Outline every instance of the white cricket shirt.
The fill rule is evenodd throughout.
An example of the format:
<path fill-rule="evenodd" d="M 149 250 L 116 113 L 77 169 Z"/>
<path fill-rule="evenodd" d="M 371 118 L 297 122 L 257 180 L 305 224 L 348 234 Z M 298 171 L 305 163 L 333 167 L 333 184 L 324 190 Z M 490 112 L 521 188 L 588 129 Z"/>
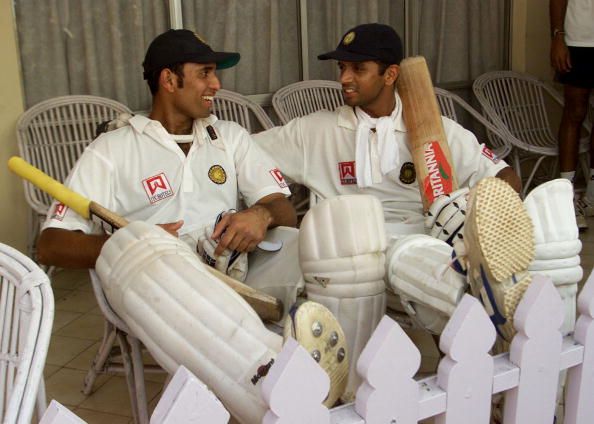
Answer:
<path fill-rule="evenodd" d="M 68 187 L 131 221 L 140 220 L 153 224 L 168 223 L 183 219 L 185 223 L 179 232 L 180 236 L 196 231 L 213 222 L 219 212 L 238 207 L 239 192 L 249 207 L 267 195 L 278 192 L 288 196 L 290 192 L 279 170 L 252 140 L 247 131 L 236 123 L 218 120 L 214 115 L 194 122 L 194 140 L 187 157 L 160 122 L 138 115 L 130 119 L 128 126 L 103 134 L 90 144 L 72 170 L 66 182 Z M 53 227 L 95 233 L 100 231 L 99 225 L 84 219 L 68 208 L 54 202 L 48 213 L 44 228 Z M 208 125 L 215 129 L 207 132 Z"/>
<path fill-rule="evenodd" d="M 390 223 L 403 223 L 416 224 L 423 220 L 422 204 L 418 184 L 416 180 L 412 157 L 407 145 L 406 130 L 401 113 L 394 118 L 395 138 L 399 148 L 399 162 L 394 170 L 383 176 L 383 182 L 359 189 L 356 182 L 355 167 L 355 152 L 357 119 L 352 107 L 344 106 L 333 112 L 322 111 L 300 118 L 296 118 L 284 126 L 271 129 L 252 136 L 254 140 L 270 155 L 283 171 L 286 176 L 307 187 L 320 197 L 325 198 L 348 194 L 367 194 L 376 196 L 382 203 L 386 221 Z M 498 160 L 488 148 L 478 142 L 473 134 L 448 118 L 442 117 L 444 128 L 452 156 L 453 165 L 460 187 L 471 186 L 484 177 L 495 175 L 508 165 L 502 160 Z"/>

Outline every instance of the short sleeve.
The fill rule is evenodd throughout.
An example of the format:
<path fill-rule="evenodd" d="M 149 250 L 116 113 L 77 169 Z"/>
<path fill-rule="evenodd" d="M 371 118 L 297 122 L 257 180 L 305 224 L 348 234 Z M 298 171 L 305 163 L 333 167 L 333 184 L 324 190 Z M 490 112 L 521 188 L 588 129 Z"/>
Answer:
<path fill-rule="evenodd" d="M 480 144 L 474 134 L 467 130 L 457 123 L 447 118 L 443 117 L 444 130 L 449 144 L 455 171 L 458 181 L 459 187 L 472 187 L 480 180 L 487 177 L 496 176 L 498 172 L 508 166 L 506 162 L 496 157 L 492 151 L 484 144 Z"/>
<path fill-rule="evenodd" d="M 87 148 L 73 168 L 65 182 L 65 186 L 91 200 L 109 209 L 113 207 L 114 202 L 112 192 L 114 167 L 99 153 L 95 149 Z M 79 230 L 88 234 L 102 232 L 99 225 L 82 217 L 70 208 L 54 200 L 49 210 L 42 228 L 60 228 L 74 231 Z"/>
<path fill-rule="evenodd" d="M 297 118 L 282 126 L 278 126 L 263 132 L 253 135 L 254 140 L 263 151 L 265 151 L 272 161 L 277 164 L 284 174 L 293 181 L 298 183 L 303 184 L 305 179 L 305 151 L 301 128 L 303 118 Z"/>
<path fill-rule="evenodd" d="M 288 197 L 291 194 L 283 175 L 279 168 L 263 150 L 254 142 L 249 134 L 242 128 L 237 125 L 237 130 L 234 154 L 234 159 L 237 175 L 239 191 L 243 196 L 248 206 L 251 206 L 264 197 L 274 193 L 281 193 Z"/>

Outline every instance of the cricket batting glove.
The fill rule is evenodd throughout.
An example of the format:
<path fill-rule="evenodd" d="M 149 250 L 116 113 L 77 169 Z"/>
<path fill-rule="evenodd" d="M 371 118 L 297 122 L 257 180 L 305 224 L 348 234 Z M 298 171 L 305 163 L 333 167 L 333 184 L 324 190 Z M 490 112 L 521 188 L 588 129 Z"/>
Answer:
<path fill-rule="evenodd" d="M 425 218 L 425 227 L 429 230 L 429 235 L 453 245 L 455 238 L 463 239 L 463 229 L 466 216 L 467 200 L 469 188 L 463 188 L 449 194 L 440 196 L 433 202 L 428 211 Z"/>
<path fill-rule="evenodd" d="M 213 226 L 207 226 L 203 234 L 199 239 L 197 245 L 198 253 L 205 263 L 211 266 L 235 279 L 243 282 L 246 279 L 248 270 L 248 257 L 246 252 L 239 252 L 235 250 L 226 249 L 218 256 L 214 253 L 218 245 L 217 241 L 211 238 L 215 227 L 226 213 L 233 213 L 236 211 L 232 210 L 227 212 L 221 212 L 217 217 Z"/>

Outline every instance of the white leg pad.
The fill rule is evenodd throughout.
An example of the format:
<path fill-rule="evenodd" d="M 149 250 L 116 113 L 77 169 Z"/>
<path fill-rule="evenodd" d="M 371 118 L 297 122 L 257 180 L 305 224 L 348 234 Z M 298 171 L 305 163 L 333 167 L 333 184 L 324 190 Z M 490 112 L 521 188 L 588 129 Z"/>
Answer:
<path fill-rule="evenodd" d="M 573 332 L 575 326 L 576 316 L 576 301 L 578 289 L 578 284 L 568 284 L 556 287 L 565 306 L 565 316 L 563 324 L 561 330 L 563 335 L 567 335 Z"/>
<path fill-rule="evenodd" d="M 569 258 L 580 254 L 582 247 L 582 242 L 578 239 L 572 239 L 574 240 L 560 241 L 554 241 L 535 245 L 535 260 L 548 260 L 562 258 Z"/>
<path fill-rule="evenodd" d="M 562 328 L 565 335 L 573 330 L 576 313 L 576 303 L 577 283 L 583 278 L 583 270 L 580 264 L 579 256 L 582 245 L 579 239 L 579 232 L 576 222 L 573 199 L 574 195 L 572 183 L 565 179 L 556 179 L 540 185 L 527 195 L 524 204 L 534 224 L 535 252 L 535 259 L 529 266 L 529 273 L 549 276 L 557 288 L 565 304 L 565 320 Z"/>
<path fill-rule="evenodd" d="M 399 294 L 406 311 L 421 326 L 432 333 L 439 334 L 454 311 L 458 303 L 465 292 L 467 284 L 465 278 L 450 267 L 449 263 L 453 249 L 445 242 L 426 235 L 411 235 L 399 240 L 388 252 L 388 279 L 390 286 L 395 293 Z"/>
<path fill-rule="evenodd" d="M 251 381 L 260 366 L 269 363 L 281 349 L 282 338 L 266 329 L 252 308 L 235 292 L 212 276 L 198 258 L 185 243 L 173 237 L 160 228 L 141 222 L 134 222 L 114 234 L 103 247 L 96 268 L 111 306 L 149 350 L 156 360 L 172 375 L 182 363 L 215 392 L 230 412 L 243 423 L 260 422 L 266 411 L 260 393 L 261 378 L 255 385 Z"/>
<path fill-rule="evenodd" d="M 547 276 L 551 278 L 553 283 L 557 287 L 573 284 L 577 284 L 582 279 L 583 275 L 583 270 L 581 266 L 577 266 L 575 267 L 565 268 L 545 270 L 528 270 L 530 274 L 534 275 L 538 274 Z"/>
<path fill-rule="evenodd" d="M 299 238 L 299 254 L 301 267 L 306 283 L 308 298 L 324 305 L 334 313 L 344 330 L 350 358 L 349 380 L 343 400 L 351 400 L 360 383 L 360 379 L 356 372 L 356 363 L 362 350 L 385 312 L 385 284 L 383 279 L 385 271 L 385 257 L 383 252 L 386 246 L 383 211 L 379 200 L 373 196 L 361 195 L 348 195 L 324 200 L 308 211 L 301 224 Z"/>
<path fill-rule="evenodd" d="M 540 271 L 551 270 L 573 268 L 577 267 L 581 268 L 580 265 L 581 260 L 579 255 L 574 255 L 576 256 L 566 258 L 552 259 L 536 259 L 529 265 L 528 270 L 531 271 Z"/>
<path fill-rule="evenodd" d="M 535 247 L 538 253 L 539 246 L 544 245 L 554 246 L 554 248 L 542 249 L 541 254 L 536 253 L 536 259 L 547 259 L 555 252 L 554 258 L 575 256 L 581 251 L 581 243 L 577 244 L 579 233 L 576 222 L 573 200 L 573 186 L 567 179 L 556 179 L 540 185 L 530 192 L 524 200 L 525 207 L 533 223 Z"/>

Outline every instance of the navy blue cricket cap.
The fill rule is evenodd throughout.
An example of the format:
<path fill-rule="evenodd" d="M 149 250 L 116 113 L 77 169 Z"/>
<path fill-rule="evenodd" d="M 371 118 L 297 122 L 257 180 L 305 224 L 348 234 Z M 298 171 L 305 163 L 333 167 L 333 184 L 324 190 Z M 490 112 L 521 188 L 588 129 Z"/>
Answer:
<path fill-rule="evenodd" d="M 144 79 L 148 79 L 153 72 L 162 70 L 175 63 L 215 63 L 218 69 L 222 69 L 229 68 L 237 64 L 240 58 L 240 54 L 235 52 L 216 52 L 194 32 L 186 29 L 171 29 L 161 34 L 152 41 L 147 50 L 143 64 L 144 72 Z"/>
<path fill-rule="evenodd" d="M 403 58 L 403 53 L 402 42 L 399 36 L 393 28 L 387 25 L 376 23 L 362 24 L 351 29 L 346 32 L 335 50 L 318 56 L 319 60 L 335 59 L 340 61 L 357 62 L 376 60 L 380 61 L 389 65 L 394 64 L 399 64 Z"/>

